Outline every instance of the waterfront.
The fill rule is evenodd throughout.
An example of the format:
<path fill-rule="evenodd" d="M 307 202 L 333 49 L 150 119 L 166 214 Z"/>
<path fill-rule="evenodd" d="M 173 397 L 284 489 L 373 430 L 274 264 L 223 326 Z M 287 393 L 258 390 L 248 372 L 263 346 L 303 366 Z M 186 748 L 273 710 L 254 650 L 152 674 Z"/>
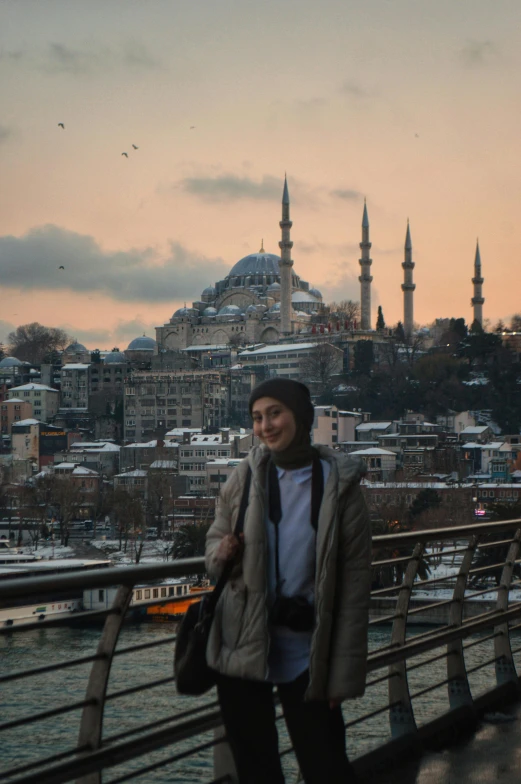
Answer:
<path fill-rule="evenodd" d="M 2 674 L 30 669 L 60 660 L 64 661 L 94 654 L 101 630 L 62 627 L 5 635 L 0 642 Z M 1 701 L 2 722 L 14 720 L 30 712 L 41 712 L 67 702 L 72 703 L 83 699 L 90 666 L 86 664 L 32 678 L 13 681 L 3 687 Z M 0 751 L 1 769 L 43 757 L 74 746 L 77 740 L 80 712 L 75 712 L 0 733 Z M 139 692 L 106 702 L 104 723 L 104 738 L 174 715 L 212 699 L 212 694 L 197 699 L 178 697 L 173 682 L 145 692 Z M 173 643 L 114 658 L 107 694 L 171 676 L 172 672 Z M 135 779 L 142 782 L 189 784 L 212 779 L 212 752 L 207 751 Z M 390 736 L 388 717 L 383 713 L 348 730 L 348 750 L 353 758 L 386 741 Z M 173 623 L 125 626 L 118 647 L 123 648 L 169 637 L 176 631 Z M 418 723 L 423 723 L 448 708 L 447 689 L 444 685 L 413 701 Z M 363 699 L 346 705 L 345 714 L 347 722 L 385 705 L 388 699 L 386 682 L 370 688 Z M 103 779 L 107 783 L 128 771 L 169 756 L 173 749 L 162 749 L 144 758 L 105 772 Z M 494 685 L 494 665 L 489 665 L 469 676 L 474 696 Z M 492 640 L 468 650 L 466 665 L 470 668 L 493 658 Z M 429 683 L 442 682 L 446 677 L 445 660 L 429 664 Z M 425 686 L 425 671 L 419 667 L 409 675 L 410 690 L 413 695 Z M 370 647 L 374 649 L 388 643 L 390 626 L 371 632 Z M 296 770 L 290 754 L 283 759 L 288 771 Z M 281 731 L 281 749 L 288 747 L 287 737 Z M 184 743 L 187 748 L 197 744 L 192 740 Z M 196 740 L 210 740 L 211 734 Z M 416 626 L 414 634 L 424 630 Z M 513 647 L 520 645 L 518 636 Z"/>

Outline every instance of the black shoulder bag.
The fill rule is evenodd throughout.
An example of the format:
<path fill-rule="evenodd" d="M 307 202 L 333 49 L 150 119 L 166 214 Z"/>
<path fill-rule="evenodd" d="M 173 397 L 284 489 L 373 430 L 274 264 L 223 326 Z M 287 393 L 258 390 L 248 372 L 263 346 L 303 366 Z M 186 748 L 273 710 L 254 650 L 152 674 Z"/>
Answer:
<path fill-rule="evenodd" d="M 191 604 L 185 614 L 178 630 L 174 655 L 174 672 L 176 680 L 177 690 L 180 694 L 191 695 L 202 695 L 216 684 L 215 671 L 208 667 L 206 659 L 206 649 L 215 610 L 218 601 L 234 567 L 234 563 L 231 559 L 224 566 L 221 574 L 212 593 L 203 597 L 201 601 Z M 248 504 L 251 479 L 251 467 L 248 468 L 238 516 L 233 535 L 237 537 L 243 532 L 245 514 Z"/>

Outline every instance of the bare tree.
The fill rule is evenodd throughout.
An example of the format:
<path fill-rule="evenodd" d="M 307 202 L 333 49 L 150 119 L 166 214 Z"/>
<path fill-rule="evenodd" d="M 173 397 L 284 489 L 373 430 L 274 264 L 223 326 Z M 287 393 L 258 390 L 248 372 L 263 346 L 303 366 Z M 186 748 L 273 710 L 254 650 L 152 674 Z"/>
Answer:
<path fill-rule="evenodd" d="M 119 486 L 114 492 L 113 501 L 113 506 L 119 533 L 119 549 L 126 553 L 129 541 L 131 542 L 131 548 L 135 562 L 139 564 L 144 542 L 143 532 L 144 524 L 144 518 L 143 501 L 140 495 L 134 490 Z"/>
<path fill-rule="evenodd" d="M 352 323 L 355 322 L 359 322 L 361 310 L 360 309 L 360 303 L 352 300 L 342 300 L 338 302 L 330 302 L 329 309 L 331 316 L 335 316 L 341 319 Z"/>
<path fill-rule="evenodd" d="M 55 476 L 49 480 L 50 489 L 50 498 L 51 502 L 58 512 L 59 520 L 60 544 L 67 546 L 70 533 L 70 525 L 76 514 L 83 498 L 83 492 L 80 484 L 71 475 L 66 474 Z"/>
<path fill-rule="evenodd" d="M 37 364 L 43 362 L 48 355 L 63 349 L 71 342 L 72 338 L 63 330 L 56 328 L 43 326 L 37 322 L 22 325 L 8 335 L 9 350 L 11 354 L 21 360 Z"/>
<path fill-rule="evenodd" d="M 342 368 L 342 362 L 340 352 L 329 343 L 319 343 L 302 361 L 300 365 L 300 375 L 302 380 L 311 384 L 314 392 L 320 396 L 331 390 L 332 383 L 332 376 L 341 372 Z"/>

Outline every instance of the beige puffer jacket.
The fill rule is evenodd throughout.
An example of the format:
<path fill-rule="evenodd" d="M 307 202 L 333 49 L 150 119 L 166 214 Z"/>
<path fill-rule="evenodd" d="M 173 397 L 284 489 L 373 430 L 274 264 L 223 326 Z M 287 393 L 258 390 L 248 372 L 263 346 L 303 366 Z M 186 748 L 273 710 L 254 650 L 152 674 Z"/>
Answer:
<path fill-rule="evenodd" d="M 359 484 L 364 471 L 362 461 L 333 451 L 326 447 L 318 446 L 320 457 L 330 462 L 331 468 L 324 490 L 317 532 L 315 603 L 316 621 L 312 639 L 310 661 L 310 683 L 305 697 L 310 700 L 341 699 L 361 696 L 364 692 L 366 672 L 368 615 L 371 577 L 371 536 L 367 508 Z M 254 680 L 266 679 L 269 642 L 266 599 L 267 590 L 266 563 L 267 541 L 265 527 L 265 471 L 269 453 L 265 446 L 252 448 L 247 459 L 240 463 L 223 487 L 215 520 L 208 532 L 206 543 L 206 563 L 209 574 L 216 579 L 222 567 L 215 554 L 222 538 L 233 531 L 238 514 L 248 463 L 253 471 L 248 507 L 244 525 L 245 546 L 242 561 L 227 584 L 218 602 L 207 648 L 208 665 L 226 675 Z"/>

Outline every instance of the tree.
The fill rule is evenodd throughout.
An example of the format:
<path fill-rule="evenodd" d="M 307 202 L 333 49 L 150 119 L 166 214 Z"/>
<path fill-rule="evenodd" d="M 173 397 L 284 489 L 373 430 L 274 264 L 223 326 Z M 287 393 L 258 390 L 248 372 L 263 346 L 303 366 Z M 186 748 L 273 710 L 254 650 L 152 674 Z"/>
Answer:
<path fill-rule="evenodd" d="M 123 549 L 126 554 L 129 538 L 133 543 L 138 542 L 135 548 L 135 562 L 139 563 L 143 547 L 144 539 L 143 534 L 144 522 L 143 500 L 139 493 L 132 489 L 120 486 L 115 489 L 113 497 L 113 507 L 119 534 L 119 550 Z"/>
<path fill-rule="evenodd" d="M 205 549 L 206 535 L 211 523 L 200 523 L 196 524 L 183 525 L 175 532 L 173 545 L 171 552 L 173 558 L 178 559 L 205 556 Z"/>
<path fill-rule="evenodd" d="M 406 337 L 403 325 L 401 321 L 398 321 L 398 322 L 395 328 L 394 333 L 395 336 L 398 341 L 404 342 Z"/>
<path fill-rule="evenodd" d="M 352 300 L 342 300 L 338 302 L 330 302 L 329 309 L 331 315 L 352 323 L 360 321 L 360 303 Z"/>
<path fill-rule="evenodd" d="M 425 488 L 418 493 L 410 507 L 410 517 L 412 525 L 417 527 L 423 515 L 430 510 L 438 509 L 441 503 L 441 499 L 437 491 L 431 488 Z"/>
<path fill-rule="evenodd" d="M 302 361 L 300 366 L 301 376 L 302 380 L 311 384 L 314 392 L 320 396 L 331 390 L 331 381 L 333 375 L 342 371 L 342 361 L 340 352 L 330 344 L 326 343 L 319 343 Z"/>
<path fill-rule="evenodd" d="M 59 519 L 60 543 L 67 546 L 70 533 L 70 524 L 74 518 L 82 501 L 83 493 L 81 486 L 72 476 L 65 474 L 63 475 L 56 475 L 51 479 L 49 479 L 50 497 L 50 501 L 57 511 Z"/>
<path fill-rule="evenodd" d="M 27 361 L 34 364 L 42 364 L 53 352 L 64 349 L 72 340 L 65 331 L 57 328 L 43 326 L 37 322 L 22 325 L 8 335 L 9 350 L 12 355 L 23 361 Z"/>
<path fill-rule="evenodd" d="M 383 330 L 385 327 L 385 322 L 383 314 L 382 308 L 379 304 L 378 309 L 376 327 L 376 331 Z"/>
<path fill-rule="evenodd" d="M 512 316 L 510 326 L 511 331 L 520 332 L 521 332 L 521 314 L 516 314 Z"/>

